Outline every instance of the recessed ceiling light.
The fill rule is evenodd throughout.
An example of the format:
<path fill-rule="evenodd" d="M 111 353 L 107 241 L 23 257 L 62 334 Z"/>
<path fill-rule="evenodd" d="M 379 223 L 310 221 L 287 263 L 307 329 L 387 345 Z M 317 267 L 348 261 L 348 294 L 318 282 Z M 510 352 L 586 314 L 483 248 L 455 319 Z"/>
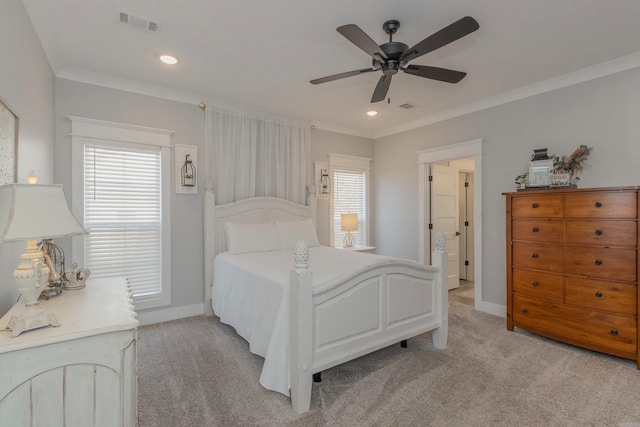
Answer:
<path fill-rule="evenodd" d="M 173 65 L 177 63 L 178 62 L 176 58 L 172 56 L 168 55 L 162 55 L 161 57 L 160 55 L 160 60 L 164 63 L 169 65 Z"/>
<path fill-rule="evenodd" d="M 372 117 L 377 115 L 378 113 L 377 111 L 373 110 L 366 112 L 367 115 Z"/>

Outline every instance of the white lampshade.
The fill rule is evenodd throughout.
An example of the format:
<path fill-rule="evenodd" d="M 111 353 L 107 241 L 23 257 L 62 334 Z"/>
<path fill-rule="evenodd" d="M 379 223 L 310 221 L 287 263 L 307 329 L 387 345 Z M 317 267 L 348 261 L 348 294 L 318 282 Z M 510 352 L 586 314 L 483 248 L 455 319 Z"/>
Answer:
<path fill-rule="evenodd" d="M 10 185 L 0 186 L 0 242 L 8 242 L 24 240 L 37 240 L 84 234 L 88 234 L 70 211 L 61 185 L 42 185 L 12 184 Z"/>
<path fill-rule="evenodd" d="M 357 213 L 348 213 L 346 214 L 341 214 L 341 231 L 358 231 L 358 218 Z"/>

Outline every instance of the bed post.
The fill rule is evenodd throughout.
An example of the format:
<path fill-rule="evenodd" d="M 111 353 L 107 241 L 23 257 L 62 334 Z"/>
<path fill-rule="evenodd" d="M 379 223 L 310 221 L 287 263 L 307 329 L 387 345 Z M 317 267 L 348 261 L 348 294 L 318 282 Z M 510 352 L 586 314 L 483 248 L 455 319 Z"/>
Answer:
<path fill-rule="evenodd" d="M 203 285 L 204 289 L 204 314 L 207 316 L 213 316 L 212 297 L 213 271 L 213 263 L 216 253 L 217 242 L 215 240 L 216 231 L 215 216 L 215 195 L 213 189 L 213 179 L 207 179 L 205 183 L 204 210 L 204 281 Z"/>
<path fill-rule="evenodd" d="M 308 269 L 309 251 L 304 241 L 298 241 L 294 248 L 294 268 L 291 272 L 290 289 L 290 344 L 289 348 L 290 356 L 290 390 L 292 405 L 295 411 L 300 414 L 309 410 L 311 397 L 312 383 L 312 353 L 313 349 L 312 324 L 313 319 L 312 304 L 312 274 Z"/>
<path fill-rule="evenodd" d="M 440 301 L 440 312 L 441 326 L 433 331 L 432 336 L 434 347 L 438 349 L 443 349 L 447 347 L 448 329 L 448 258 L 445 250 L 446 240 L 443 232 L 437 232 L 434 238 L 435 244 L 435 248 L 432 254 L 432 265 L 440 269 L 438 276 L 437 290 L 436 294 Z"/>

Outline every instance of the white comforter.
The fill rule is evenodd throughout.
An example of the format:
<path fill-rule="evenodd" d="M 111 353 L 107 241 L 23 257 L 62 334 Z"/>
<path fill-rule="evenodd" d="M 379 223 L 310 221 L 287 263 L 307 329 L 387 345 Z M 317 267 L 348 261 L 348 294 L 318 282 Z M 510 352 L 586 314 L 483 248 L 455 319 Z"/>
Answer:
<path fill-rule="evenodd" d="M 265 358 L 260 383 L 266 388 L 289 396 L 290 383 L 289 378 L 289 281 L 290 273 L 293 268 L 293 252 L 288 250 L 241 254 L 221 253 L 214 260 L 214 283 L 212 291 L 212 303 L 215 314 L 220 317 L 221 321 L 234 327 L 240 336 L 249 341 L 250 351 Z M 341 278 L 358 269 L 378 264 L 398 261 L 393 258 L 319 246 L 309 248 L 309 268 L 313 274 L 314 294 L 327 288 Z"/>

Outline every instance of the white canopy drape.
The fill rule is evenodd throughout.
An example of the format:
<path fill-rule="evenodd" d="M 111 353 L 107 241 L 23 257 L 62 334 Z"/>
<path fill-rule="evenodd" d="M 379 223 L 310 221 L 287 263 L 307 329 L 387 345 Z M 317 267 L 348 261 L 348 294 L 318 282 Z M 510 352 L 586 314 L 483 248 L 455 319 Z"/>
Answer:
<path fill-rule="evenodd" d="M 208 176 L 213 179 L 217 205 L 252 197 L 265 196 L 277 197 L 301 204 L 306 204 L 306 187 L 308 179 L 308 167 L 310 151 L 310 133 L 308 125 L 216 108 L 206 107 L 206 140 Z"/>

